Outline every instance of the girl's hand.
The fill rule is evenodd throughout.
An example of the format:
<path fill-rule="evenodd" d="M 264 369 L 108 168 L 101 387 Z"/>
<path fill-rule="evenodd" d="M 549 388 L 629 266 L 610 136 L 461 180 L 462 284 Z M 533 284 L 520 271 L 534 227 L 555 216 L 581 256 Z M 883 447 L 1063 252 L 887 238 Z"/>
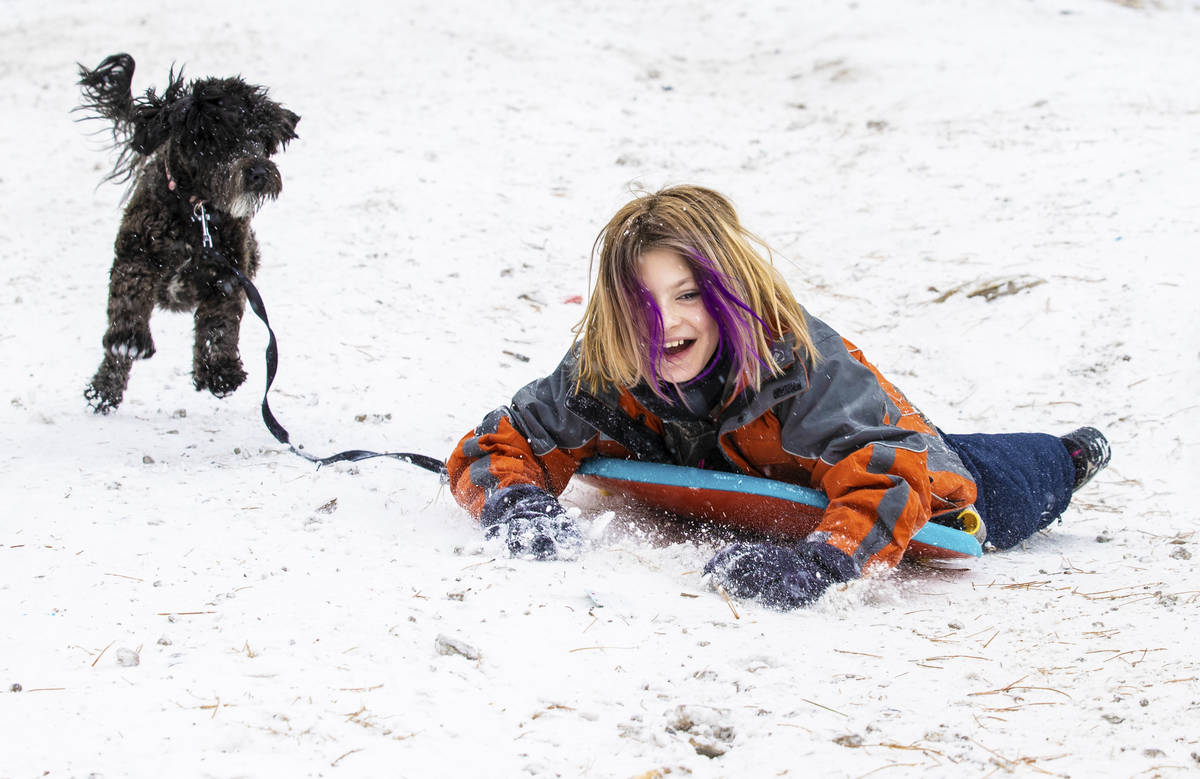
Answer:
<path fill-rule="evenodd" d="M 538 560 L 572 559 L 578 555 L 583 541 L 579 526 L 566 513 L 555 497 L 532 484 L 520 484 L 501 489 L 488 498 L 480 518 L 487 538 L 503 538 L 511 555 L 515 557 L 531 557 Z"/>
<path fill-rule="evenodd" d="M 719 586 L 736 597 L 753 598 L 774 609 L 789 610 L 814 602 L 831 584 L 857 578 L 858 570 L 853 560 L 839 549 L 825 543 L 801 542 L 793 546 L 782 546 L 770 543 L 736 543 L 721 550 L 705 566 L 704 573 L 710 576 L 714 587 Z"/>

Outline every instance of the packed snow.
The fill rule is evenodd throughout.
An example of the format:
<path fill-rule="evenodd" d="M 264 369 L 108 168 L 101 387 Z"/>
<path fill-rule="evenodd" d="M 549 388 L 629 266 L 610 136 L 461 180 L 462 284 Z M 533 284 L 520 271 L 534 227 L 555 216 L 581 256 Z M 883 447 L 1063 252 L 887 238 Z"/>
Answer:
<path fill-rule="evenodd" d="M 5 298 L 0 309 L 0 478 L 4 483 L 0 549 L 0 777 L 904 776 L 909 775 L 1185 776 L 1200 772 L 1200 578 L 1195 571 L 1200 415 L 1200 4 L 1192 0 L 864 0 L 826 3 L 549 0 L 296 4 L 5 0 L 0 38 L 0 216 Z M 1115 458 L 1058 523 L 1011 552 L 938 567 L 912 565 L 834 589 L 811 608 L 784 614 L 720 597 L 699 573 L 723 539 L 573 487 L 563 496 L 588 528 L 588 547 L 577 561 L 548 563 L 506 558 L 430 473 L 386 459 L 316 468 L 271 439 L 260 418 L 266 330 L 248 313 L 240 341 L 250 380 L 224 401 L 191 389 L 191 317 L 158 311 L 151 322 L 159 353 L 135 366 L 124 404 L 108 417 L 90 413 L 81 392 L 100 360 L 109 267 L 123 188 L 101 182 L 115 159 L 77 114 L 76 62 L 91 66 L 121 50 L 137 59 L 134 89 L 161 88 L 173 63 L 192 76 L 240 74 L 301 115 L 299 137 L 279 159 L 285 192 L 254 219 L 264 258 L 257 280 L 279 339 L 281 366 L 270 403 L 293 439 L 318 456 L 352 448 L 446 454 L 486 413 L 556 365 L 581 314 L 594 235 L 634 189 L 693 182 L 727 193 L 808 308 L 848 336 L 940 426 L 954 432 L 1106 430 Z"/>

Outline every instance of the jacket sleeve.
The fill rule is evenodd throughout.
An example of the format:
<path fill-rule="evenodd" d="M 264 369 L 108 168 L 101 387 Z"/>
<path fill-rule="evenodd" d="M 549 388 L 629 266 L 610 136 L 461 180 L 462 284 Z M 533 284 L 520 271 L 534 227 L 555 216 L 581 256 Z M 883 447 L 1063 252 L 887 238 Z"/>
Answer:
<path fill-rule="evenodd" d="M 811 465 L 812 483 L 823 490 L 830 501 L 819 524 L 807 540 L 827 542 L 850 555 L 860 569 L 875 565 L 896 566 L 911 539 L 931 516 L 931 493 L 927 457 L 929 444 L 925 435 L 898 425 L 902 412 L 871 365 L 851 354 L 841 337 L 824 325 L 815 333 L 820 360 L 809 369 L 810 386 L 776 410 L 781 426 L 781 445 L 790 454 Z"/>
<path fill-rule="evenodd" d="M 534 381 L 517 392 L 510 404 L 496 409 L 486 416 L 480 425 L 462 438 L 447 461 L 450 489 L 458 502 L 477 519 L 488 496 L 500 489 L 516 484 L 534 484 L 556 495 L 562 492 L 583 459 L 596 453 L 598 432 L 566 408 L 566 399 L 574 390 L 575 352 L 570 352 L 550 376 Z"/>

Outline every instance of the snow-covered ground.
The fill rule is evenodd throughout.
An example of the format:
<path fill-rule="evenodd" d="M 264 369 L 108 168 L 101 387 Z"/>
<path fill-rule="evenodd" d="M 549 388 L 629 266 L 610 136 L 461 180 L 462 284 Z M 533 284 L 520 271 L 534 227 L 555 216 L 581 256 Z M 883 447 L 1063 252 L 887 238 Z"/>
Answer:
<path fill-rule="evenodd" d="M 4 292 L 0 313 L 0 620 L 0 777 L 274 777 L 944 775 L 1184 776 L 1200 771 L 1200 579 L 1195 570 L 1200 417 L 1200 5 L 1194 0 L 867 0 L 825 3 L 557 1 L 327 3 L 116 3 L 0 1 L 0 243 Z M 80 393 L 100 360 L 107 278 L 122 189 L 98 184 L 113 160 L 74 118 L 76 62 L 93 65 L 117 50 L 136 57 L 135 90 L 162 85 L 173 62 L 195 76 L 241 73 L 303 116 L 299 139 L 280 159 L 285 193 L 255 220 L 265 259 L 258 279 L 283 351 L 272 406 L 294 438 L 318 455 L 355 447 L 447 454 L 460 435 L 560 358 L 581 309 L 593 236 L 635 186 L 700 183 L 728 193 L 747 224 L 778 250 L 777 262 L 804 304 L 853 339 L 944 429 L 1065 431 L 1089 422 L 1109 432 L 1115 459 L 1058 524 L 1017 550 L 942 569 L 913 566 L 835 590 L 810 609 L 784 614 L 721 600 L 698 575 L 717 542 L 619 512 L 577 563 L 512 561 L 488 545 L 432 474 L 385 460 L 315 469 L 271 440 L 259 417 L 266 332 L 249 315 L 242 330 L 249 382 L 223 402 L 191 389 L 189 316 L 155 313 L 156 357 L 136 365 L 124 405 L 108 418 L 90 414 Z M 565 500 L 596 516 L 595 495 L 572 487 Z M 1011 281 L 1027 290 L 991 297 L 969 293 Z"/>

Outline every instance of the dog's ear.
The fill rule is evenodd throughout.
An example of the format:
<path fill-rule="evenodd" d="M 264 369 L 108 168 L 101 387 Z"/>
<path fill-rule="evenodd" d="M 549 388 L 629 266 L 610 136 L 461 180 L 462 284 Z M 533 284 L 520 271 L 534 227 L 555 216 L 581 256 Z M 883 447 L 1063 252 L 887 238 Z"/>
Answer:
<path fill-rule="evenodd" d="M 290 141 L 298 138 L 295 129 L 301 117 L 297 114 L 278 105 L 278 115 L 273 125 L 272 141 L 269 153 L 273 154 L 280 147 L 285 148 Z"/>
<path fill-rule="evenodd" d="M 84 96 L 84 102 L 79 108 L 119 123 L 130 121 L 134 107 L 131 86 L 135 63 L 130 55 L 122 53 L 109 56 L 96 69 L 89 69 L 79 64 L 80 79 L 78 83 Z"/>

